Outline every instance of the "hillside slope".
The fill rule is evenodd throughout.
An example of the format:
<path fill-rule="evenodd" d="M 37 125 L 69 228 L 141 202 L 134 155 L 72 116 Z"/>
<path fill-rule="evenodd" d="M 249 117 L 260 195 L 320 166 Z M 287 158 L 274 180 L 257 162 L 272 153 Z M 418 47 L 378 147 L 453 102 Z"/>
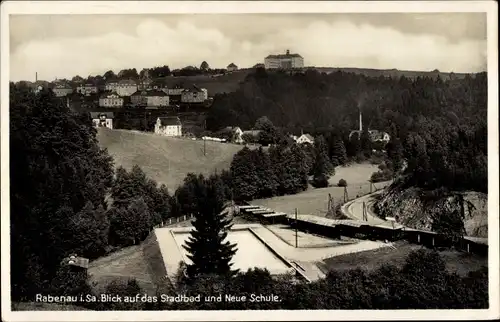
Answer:
<path fill-rule="evenodd" d="M 397 189 L 389 189 L 382 194 L 380 198 L 376 203 L 375 208 L 380 216 L 393 216 L 398 215 L 401 219 L 403 225 L 418 229 L 431 230 L 432 221 L 431 218 L 431 212 L 440 210 L 449 211 L 457 206 L 450 197 L 432 201 L 422 199 L 423 190 L 418 188 L 413 187 L 400 191 Z M 466 218 L 464 224 L 467 236 L 476 237 L 488 238 L 488 209 L 487 194 L 476 192 L 463 192 L 464 200 L 471 202 L 475 208 L 469 213 L 466 207 Z"/>
<path fill-rule="evenodd" d="M 189 172 L 208 174 L 225 169 L 228 169 L 235 153 L 239 151 L 244 146 L 206 141 L 206 155 L 204 155 L 204 142 L 200 140 L 195 141 L 186 139 L 170 138 L 159 136 L 152 133 L 145 133 L 136 131 L 116 130 L 111 130 L 104 128 L 99 128 L 97 136 L 101 148 L 107 148 L 115 161 L 115 166 L 122 166 L 129 170 L 136 164 L 140 166 L 150 178 L 154 179 L 160 184 L 166 184 L 170 191 L 175 190 Z"/>

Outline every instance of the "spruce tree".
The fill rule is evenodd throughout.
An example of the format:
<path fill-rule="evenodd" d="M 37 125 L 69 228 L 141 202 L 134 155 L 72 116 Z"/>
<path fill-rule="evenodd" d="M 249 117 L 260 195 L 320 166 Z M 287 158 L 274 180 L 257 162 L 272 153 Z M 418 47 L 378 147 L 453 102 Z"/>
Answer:
<path fill-rule="evenodd" d="M 228 233 L 232 226 L 231 219 L 227 218 L 222 212 L 224 207 L 224 189 L 222 181 L 218 180 L 205 180 L 204 185 L 199 187 L 196 191 L 200 205 L 196 214 L 193 223 L 194 228 L 191 232 L 191 235 L 183 247 L 189 254 L 187 256 L 192 263 L 187 266 L 187 277 L 192 280 L 201 275 L 209 275 L 214 274 L 218 275 L 231 276 L 238 272 L 231 269 L 232 264 L 231 261 L 233 256 L 237 250 L 236 245 L 226 240 Z"/>
<path fill-rule="evenodd" d="M 334 168 L 329 159 L 328 154 L 327 146 L 323 136 L 318 136 L 315 140 L 314 146 L 315 152 L 315 157 L 313 169 L 313 173 L 314 177 L 318 177 L 325 176 L 328 178 L 330 175 L 334 174 Z"/>
<path fill-rule="evenodd" d="M 344 145 L 344 143 L 340 136 L 335 135 L 332 139 L 333 140 L 332 147 L 332 157 L 331 159 L 333 166 L 343 165 L 347 162 L 347 158 L 346 149 Z"/>

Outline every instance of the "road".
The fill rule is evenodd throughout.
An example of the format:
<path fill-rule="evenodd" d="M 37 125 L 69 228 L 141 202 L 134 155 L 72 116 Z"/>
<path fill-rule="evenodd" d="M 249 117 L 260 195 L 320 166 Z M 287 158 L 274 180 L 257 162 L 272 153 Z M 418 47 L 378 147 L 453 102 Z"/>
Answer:
<path fill-rule="evenodd" d="M 379 226 L 389 227 L 393 227 L 391 222 L 382 219 L 373 213 L 372 208 L 375 201 L 374 197 L 378 194 L 382 193 L 382 190 L 377 192 L 358 198 L 349 202 L 342 206 L 342 212 L 350 218 L 355 220 L 364 221 L 370 225 Z M 367 218 L 366 222 L 363 218 L 363 202 L 366 207 L 366 212 Z M 399 224 L 395 224 L 394 228 L 399 228 L 403 226 Z"/>

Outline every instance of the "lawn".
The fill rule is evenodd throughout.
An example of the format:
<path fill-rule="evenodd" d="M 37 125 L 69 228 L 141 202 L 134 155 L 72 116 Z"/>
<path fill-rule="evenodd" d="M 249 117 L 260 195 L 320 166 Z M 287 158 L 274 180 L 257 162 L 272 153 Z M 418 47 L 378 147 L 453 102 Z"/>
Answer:
<path fill-rule="evenodd" d="M 90 276 L 89 281 L 93 284 L 96 291 L 104 291 L 107 284 L 113 279 L 119 279 L 127 282 L 130 279 L 136 279 L 140 287 L 146 290 L 153 291 L 153 283 L 146 260 L 143 254 L 141 246 L 133 246 L 122 249 L 107 256 L 103 257 L 91 262 L 89 266 L 88 272 Z"/>
<path fill-rule="evenodd" d="M 394 244 L 396 249 L 388 247 L 381 248 L 374 250 L 342 255 L 326 259 L 316 264 L 324 271 L 335 270 L 340 271 L 352 269 L 360 267 L 368 271 L 374 270 L 385 264 L 390 264 L 401 267 L 405 262 L 406 258 L 411 251 L 421 249 L 422 245 L 411 244 L 405 241 L 399 241 Z M 466 274 L 470 271 L 476 270 L 482 267 L 488 265 L 488 259 L 477 255 L 461 252 L 448 250 L 439 252 L 446 263 L 448 271 L 455 271 L 462 275 Z"/>
<path fill-rule="evenodd" d="M 173 192 L 182 182 L 187 174 L 191 172 L 197 174 L 202 173 L 206 175 L 229 168 L 233 157 L 244 146 L 232 144 L 206 141 L 206 153 L 204 153 L 204 142 L 200 140 L 192 140 L 177 138 L 170 138 L 144 132 L 120 130 L 113 130 L 100 128 L 97 137 L 102 148 L 106 148 L 113 157 L 115 162 L 115 166 L 122 166 L 129 170 L 136 164 L 140 166 L 149 177 L 156 180 L 160 184 L 164 184 Z"/>
<path fill-rule="evenodd" d="M 311 214 L 321 216 L 325 216 L 328 208 L 328 198 L 329 194 L 334 198 L 334 204 L 343 203 L 344 199 L 344 188 L 335 186 L 341 178 L 346 180 L 348 185 L 347 189 L 349 200 L 366 194 L 370 192 L 370 186 L 369 179 L 371 175 L 378 168 L 370 164 L 355 164 L 347 167 L 337 167 L 335 175 L 330 179 L 331 187 L 317 189 L 311 188 L 298 194 L 275 197 L 267 199 L 258 199 L 251 202 L 252 204 L 259 205 L 270 208 L 274 210 L 291 214 L 297 209 L 299 214 Z M 375 188 L 379 189 L 387 186 L 389 182 L 375 183 Z M 335 181 L 335 185 L 331 184 Z"/>

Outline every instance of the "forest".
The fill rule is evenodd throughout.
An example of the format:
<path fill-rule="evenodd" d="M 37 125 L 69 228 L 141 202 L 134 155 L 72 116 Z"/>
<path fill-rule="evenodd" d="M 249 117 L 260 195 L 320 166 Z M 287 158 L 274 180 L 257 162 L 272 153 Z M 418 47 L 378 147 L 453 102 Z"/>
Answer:
<path fill-rule="evenodd" d="M 149 179 L 138 166 L 128 171 L 119 167 L 115 171 L 113 160 L 106 151 L 99 148 L 89 115 L 73 113 L 47 90 L 36 94 L 10 83 L 11 285 L 13 301 L 31 301 L 36 293 L 47 291 L 75 293 L 87 292 L 86 277 L 68 274 L 68 268 L 60 265 L 62 259 L 74 251 L 92 260 L 120 248 L 140 243 L 156 225 L 167 218 L 189 213 L 221 227 L 210 215 L 218 213 L 224 200 L 245 200 L 300 192 L 306 188 L 308 175 L 312 175 L 314 184 L 320 187 L 335 165 L 340 165 L 357 156 L 371 157 L 373 150 L 365 135 L 348 140 L 349 130 L 357 128 L 358 107 L 362 109 L 368 127 L 389 132 L 392 140 L 384 148 L 387 152 L 386 166 L 394 176 L 404 178 L 405 184 L 437 189 L 487 191 L 487 173 L 486 74 L 479 74 L 462 80 L 369 78 L 340 72 L 328 75 L 308 72 L 302 75 L 272 74 L 260 70 L 248 77 L 237 92 L 217 97 L 207 122 L 214 131 L 224 126 L 259 127 L 264 133 L 261 139 L 274 144 L 268 151 L 244 149 L 235 156 L 230 169 L 206 178 L 195 174 L 188 175 L 183 186 L 173 192 Z M 409 308 L 407 303 L 413 303 L 412 308 L 458 308 L 487 306 L 487 275 L 484 270 L 464 277 L 424 267 L 434 254 L 419 254 L 407 259 L 411 263 L 402 268 L 397 280 L 386 281 L 383 269 L 399 272 L 397 268 L 382 268 L 379 273 L 368 273 L 358 270 L 346 273 L 332 273 L 323 281 L 307 284 L 270 281 L 268 273 L 252 272 L 234 274 L 223 284 L 240 283 L 241 292 L 252 292 L 261 287 L 280 291 L 283 286 L 281 308 L 300 308 L 307 304 L 315 308 Z M 284 139 L 286 132 L 308 131 L 317 137 L 314 148 L 303 148 Z M 197 275 L 185 286 L 201 290 L 212 287 L 211 278 Z M 287 290 L 307 300 L 300 303 L 285 295 Z M 217 186 L 217 193 L 207 193 L 210 186 Z M 133 282 L 127 288 L 136 292 Z M 348 296 L 338 290 L 349 289 Z M 436 257 L 431 262 L 441 265 Z M 424 269 L 426 278 L 420 278 Z"/>

